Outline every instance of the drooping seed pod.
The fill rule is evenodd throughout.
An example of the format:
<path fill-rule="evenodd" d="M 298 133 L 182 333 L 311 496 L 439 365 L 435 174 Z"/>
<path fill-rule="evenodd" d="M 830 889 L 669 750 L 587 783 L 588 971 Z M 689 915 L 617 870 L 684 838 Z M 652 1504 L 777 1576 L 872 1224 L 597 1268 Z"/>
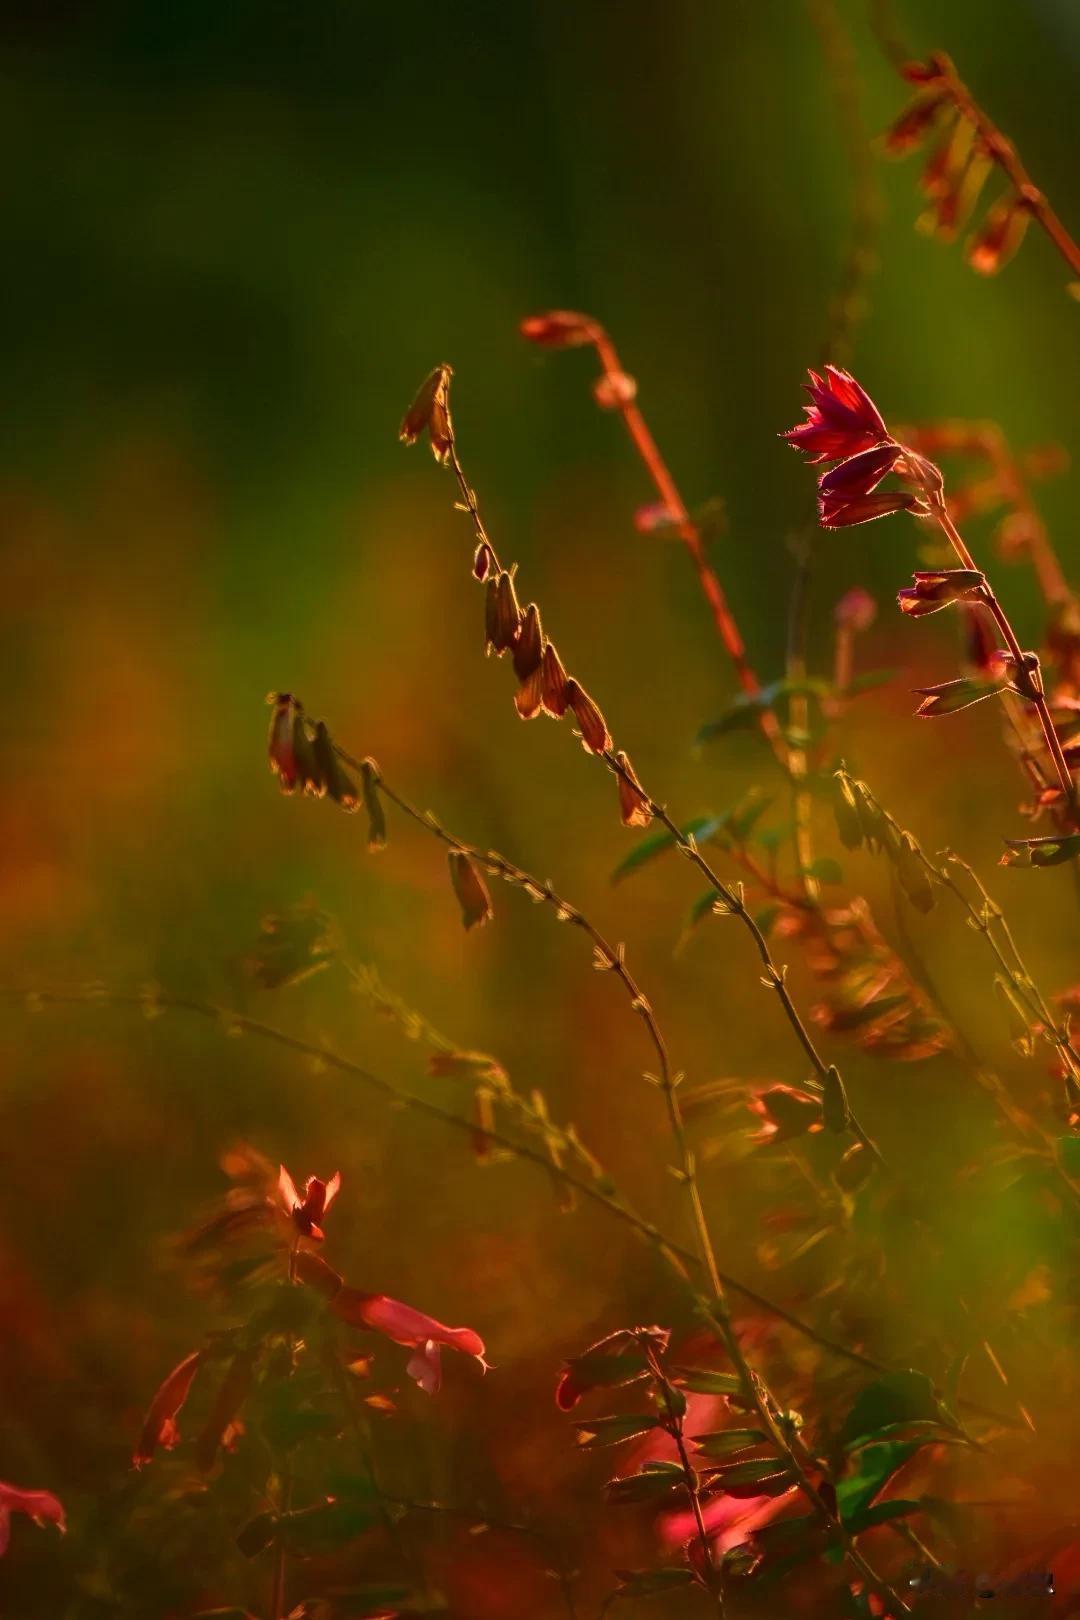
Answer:
<path fill-rule="evenodd" d="M 295 720 L 302 711 L 302 705 L 289 693 L 271 693 L 266 700 L 274 706 L 269 729 L 268 750 L 270 768 L 278 778 L 281 791 L 290 795 L 297 788 L 300 778 L 294 743 Z"/>
<path fill-rule="evenodd" d="M 567 683 L 567 701 L 578 723 L 583 746 L 588 753 L 602 754 L 611 748 L 612 740 L 602 713 L 596 704 L 575 679 L 570 678 Z"/>
<path fill-rule="evenodd" d="M 898 881 L 906 896 L 919 911 L 925 914 L 930 912 L 936 903 L 936 891 L 921 856 L 918 844 L 910 833 L 904 832 L 899 839 L 897 847 L 892 852 Z"/>
<path fill-rule="evenodd" d="M 312 746 L 321 784 L 321 791 L 318 796 L 327 795 L 348 812 L 354 812 L 360 804 L 360 794 L 355 782 L 340 760 L 325 723 L 320 721 L 315 724 Z"/>
<path fill-rule="evenodd" d="M 531 674 L 523 681 L 515 695 L 515 703 L 519 716 L 525 720 L 532 719 L 541 713 L 543 708 L 543 674 L 541 665 L 537 665 Z"/>
<path fill-rule="evenodd" d="M 368 850 L 374 852 L 383 849 L 387 842 L 386 822 L 381 800 L 378 793 L 379 772 L 373 759 L 364 759 L 361 768 L 361 784 L 364 805 L 368 820 Z"/>
<path fill-rule="evenodd" d="M 511 573 L 504 571 L 493 578 L 489 578 L 485 603 L 485 616 L 487 648 L 500 656 L 515 645 L 521 621 L 521 611 L 518 603 Z"/>
<path fill-rule="evenodd" d="M 453 438 L 448 399 L 452 371 L 449 365 L 443 364 L 436 367 L 424 381 L 402 421 L 399 433 L 400 440 L 409 446 L 415 443 L 423 431 L 427 429 L 435 459 L 444 466 L 448 461 Z"/>
<path fill-rule="evenodd" d="M 554 645 L 549 641 L 544 644 L 541 665 L 541 683 L 542 705 L 545 711 L 554 718 L 562 718 L 569 704 L 569 678 Z"/>
<path fill-rule="evenodd" d="M 883 139 L 884 150 L 891 157 L 904 157 L 919 146 L 944 107 L 947 99 L 943 93 L 932 93 L 919 96 L 908 105 L 890 127 Z"/>
<path fill-rule="evenodd" d="M 954 602 L 977 602 L 986 598 L 986 579 L 980 571 L 971 569 L 951 569 L 935 571 L 918 571 L 913 575 L 914 585 L 899 590 L 897 598 L 901 610 L 910 617 L 919 617 L 934 613 Z"/>
<path fill-rule="evenodd" d="M 618 787 L 621 818 L 624 825 L 630 827 L 647 827 L 654 817 L 648 799 L 641 788 L 626 752 L 620 752 L 615 756 L 621 769 L 618 775 Z"/>
<path fill-rule="evenodd" d="M 1032 216 L 1031 210 L 1022 195 L 1012 194 L 995 204 L 988 213 L 980 231 L 971 238 L 966 249 L 968 262 L 977 273 L 988 276 L 998 273 L 1013 257 L 1022 243 Z"/>
<path fill-rule="evenodd" d="M 513 662 L 516 673 L 521 681 L 525 680 L 540 668 L 544 641 L 538 606 L 535 602 L 529 604 L 522 617 L 513 650 Z"/>
<path fill-rule="evenodd" d="M 486 541 L 481 541 L 475 550 L 473 564 L 473 573 L 475 578 L 482 582 L 487 579 L 494 565 L 494 554 Z"/>
<path fill-rule="evenodd" d="M 850 1122 L 850 1112 L 845 1089 L 840 1075 L 835 1066 L 829 1066 L 823 1079 L 822 1106 L 823 1119 L 827 1129 L 836 1134 L 842 1134 L 848 1129 Z"/>
<path fill-rule="evenodd" d="M 846 849 L 852 850 L 860 848 L 864 841 L 864 827 L 851 781 L 843 772 L 837 772 L 835 779 L 835 788 L 833 800 L 834 815 L 840 840 Z"/>
<path fill-rule="evenodd" d="M 478 925 L 484 925 L 493 915 L 493 908 L 487 887 L 475 862 L 463 851 L 454 849 L 448 852 L 448 862 L 452 886 L 461 908 L 463 924 L 467 931 Z"/>

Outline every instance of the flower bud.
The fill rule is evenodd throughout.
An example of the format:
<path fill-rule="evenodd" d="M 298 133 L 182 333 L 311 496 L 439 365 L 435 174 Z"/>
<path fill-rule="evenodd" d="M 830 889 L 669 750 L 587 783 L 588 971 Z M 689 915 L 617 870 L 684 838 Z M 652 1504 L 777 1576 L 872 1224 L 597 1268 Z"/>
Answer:
<path fill-rule="evenodd" d="M 596 328 L 595 323 L 586 315 L 574 311 L 555 310 L 524 319 L 520 324 L 520 334 L 527 340 L 540 346 L 555 348 L 561 348 L 584 345 L 593 341 Z"/>
<path fill-rule="evenodd" d="M 597 705 L 574 678 L 570 678 L 567 683 L 567 699 L 579 726 L 582 743 L 587 752 L 601 754 L 610 749 L 612 740 L 603 716 Z"/>
<path fill-rule="evenodd" d="M 619 766 L 618 781 L 620 811 L 623 824 L 629 827 L 646 827 L 651 823 L 653 816 L 648 799 L 641 788 L 626 753 L 620 751 L 616 757 Z"/>
<path fill-rule="evenodd" d="M 593 397 L 599 407 L 606 410 L 616 410 L 632 403 L 637 393 L 637 381 L 627 373 L 619 371 L 604 374 L 593 384 Z"/>
<path fill-rule="evenodd" d="M 318 721 L 315 726 L 312 747 L 322 789 L 320 796 L 327 794 L 346 811 L 353 812 L 358 808 L 360 797 L 356 784 L 341 762 L 324 721 Z"/>
<path fill-rule="evenodd" d="M 424 381 L 403 420 L 399 432 L 399 439 L 407 445 L 414 444 L 424 430 L 428 431 L 433 453 L 439 463 L 445 465 L 449 459 L 453 438 L 448 399 L 451 368 L 444 364 L 435 368 Z"/>
<path fill-rule="evenodd" d="M 515 590 L 511 573 L 504 571 L 488 580 L 485 604 L 485 619 L 487 647 L 499 656 L 513 647 L 517 638 L 522 617 Z"/>
<path fill-rule="evenodd" d="M 493 915 L 493 909 L 489 893 L 478 868 L 473 860 L 464 851 L 456 850 L 448 851 L 448 862 L 452 885 L 462 911 L 463 924 L 467 931 L 477 925 L 484 925 Z"/>
<path fill-rule="evenodd" d="M 535 603 L 530 603 L 522 617 L 513 650 L 514 669 L 520 680 L 524 681 L 540 668 L 544 641 L 538 607 Z"/>
<path fill-rule="evenodd" d="M 541 666 L 541 696 L 544 710 L 554 718 L 560 718 L 565 714 L 569 701 L 569 678 L 553 644 L 546 641 L 543 651 Z"/>
<path fill-rule="evenodd" d="M 1020 196 L 1012 195 L 994 205 L 989 212 L 980 231 L 971 238 L 967 246 L 967 261 L 977 273 L 988 276 L 998 273 L 1012 258 L 1019 249 L 1031 218 L 1031 211 Z"/>

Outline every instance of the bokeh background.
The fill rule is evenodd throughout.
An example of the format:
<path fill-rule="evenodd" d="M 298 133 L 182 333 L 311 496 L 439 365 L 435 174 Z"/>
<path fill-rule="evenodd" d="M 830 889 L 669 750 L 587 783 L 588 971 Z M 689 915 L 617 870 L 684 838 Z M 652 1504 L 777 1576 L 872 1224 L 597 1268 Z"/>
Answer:
<path fill-rule="evenodd" d="M 467 1112 L 468 1093 L 425 1075 L 425 1052 L 353 994 L 336 968 L 279 995 L 259 990 L 242 968 L 264 916 L 312 896 L 337 918 L 352 953 L 456 1042 L 496 1053 L 523 1092 L 539 1086 L 639 1202 L 679 1232 L 682 1217 L 640 1032 L 580 941 L 507 889 L 490 928 L 464 935 L 438 846 L 404 822 L 374 858 L 353 818 L 278 797 L 264 760 L 265 692 L 286 687 L 456 832 L 551 879 L 630 949 L 690 1078 L 799 1079 L 789 1033 L 756 1004 L 757 971 L 743 939 L 716 924 L 673 953 L 694 886 L 680 864 L 612 890 L 608 874 L 633 840 L 614 817 L 611 782 L 556 725 L 518 723 L 507 670 L 485 660 L 468 528 L 427 451 L 400 448 L 396 424 L 423 374 L 449 360 L 462 455 L 500 548 L 651 789 L 684 816 L 727 806 L 752 782 L 784 795 L 752 734 L 695 752 L 694 735 L 735 689 L 681 548 L 634 531 L 633 509 L 652 497 L 618 422 L 593 407 L 588 354 L 543 355 L 518 339 L 520 317 L 551 305 L 593 311 L 610 328 L 689 503 L 722 497 L 728 525 L 713 554 L 763 675 L 782 672 L 793 536 L 808 519 L 812 479 L 775 437 L 798 416 L 803 369 L 817 358 L 851 230 L 852 184 L 818 36 L 801 4 L 688 0 L 491 5 L 47 4 L 10 10 L 1 27 L 5 429 L 0 437 L 0 632 L 6 700 L 0 725 L 0 980 L 15 992 L 0 1025 L 0 1477 L 59 1491 L 73 1523 L 65 1544 L 18 1521 L 0 1576 L 4 1617 L 182 1614 L 201 1603 L 260 1602 L 261 1573 L 184 1549 L 203 1521 L 147 1516 L 156 1485 L 127 1466 L 143 1408 L 160 1375 L 213 1323 L 170 1259 L 169 1243 L 223 1187 L 219 1156 L 240 1137 L 301 1172 L 342 1170 L 332 1254 L 351 1278 L 482 1330 L 499 1370 L 482 1382 L 456 1366 L 438 1403 L 408 1392 L 381 1441 L 417 1494 L 546 1517 L 582 1574 L 585 1613 L 604 1595 L 612 1565 L 648 1562 L 652 1533 L 599 1505 L 603 1467 L 578 1458 L 550 1397 L 559 1360 L 609 1328 L 682 1310 L 657 1264 L 596 1210 L 560 1214 L 545 1176 L 519 1164 L 477 1167 L 464 1141 L 223 1025 L 99 1006 L 28 1011 L 23 991 L 98 983 L 122 992 L 153 984 L 262 1016 Z M 917 231 L 917 162 L 877 167 L 882 229 L 854 366 L 890 418 L 992 417 L 1021 448 L 1053 441 L 1077 457 L 1078 313 L 1050 247 L 1035 231 L 1008 272 L 988 283 Z M 909 688 L 954 672 L 953 626 L 896 624 L 889 600 L 915 562 L 912 525 L 899 519 L 822 541 L 812 582 L 811 660 L 827 668 L 835 598 L 860 583 L 884 604 L 860 658 L 901 673 L 844 723 L 847 758 L 930 847 L 951 841 L 992 877 L 1037 972 L 1057 990 L 1077 978 L 1075 900 L 1058 874 L 992 873 L 1003 833 L 1018 831 L 1016 779 L 990 706 L 934 728 L 912 721 Z M 1073 228 L 1080 220 L 1076 143 L 1080 15 L 1070 0 L 902 0 L 899 22 L 916 49 L 947 48 Z M 429 1523 L 418 1531 L 432 1582 L 460 1617 L 557 1612 L 532 1548 Z M 706 1191 L 727 1267 L 849 1338 L 856 1330 L 826 1288 L 765 1246 L 754 1170 L 730 1170 L 721 1151 Z M 844 1048 L 848 1083 L 877 1130 L 930 1139 L 953 1117 L 960 1083 L 946 1062 L 890 1068 Z M 993 1063 L 1014 1064 L 976 942 L 940 912 L 913 930 Z M 838 0 L 868 131 L 884 129 L 906 96 L 854 0 Z M 1036 1252 L 1000 1211 L 980 1225 L 957 1198 L 963 1268 L 997 1258 L 1014 1290 Z M 1075 472 L 1037 497 L 1066 568 L 1078 574 Z M 907 1318 L 858 1324 L 859 1341 L 903 1362 L 937 1330 Z M 1037 1323 L 1014 1351 L 1028 1402 L 1061 1335 Z M 1029 639 L 1042 623 L 1030 572 L 1002 572 L 1001 594 Z M 884 874 L 854 855 L 844 874 L 888 909 Z"/>

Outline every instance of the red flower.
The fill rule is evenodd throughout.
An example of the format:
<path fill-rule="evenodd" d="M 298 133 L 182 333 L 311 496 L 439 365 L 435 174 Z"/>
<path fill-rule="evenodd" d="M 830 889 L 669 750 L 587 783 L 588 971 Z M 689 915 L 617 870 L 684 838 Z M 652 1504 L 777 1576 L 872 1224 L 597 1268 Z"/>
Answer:
<path fill-rule="evenodd" d="M 474 1357 L 486 1371 L 485 1345 L 473 1329 L 448 1327 L 413 1307 L 380 1294 L 366 1294 L 345 1285 L 333 1297 L 331 1308 L 338 1317 L 353 1325 L 378 1331 L 396 1343 L 414 1348 L 415 1352 L 407 1364 L 408 1374 L 428 1393 L 435 1393 L 441 1385 L 441 1350 L 444 1346 Z"/>
<path fill-rule="evenodd" d="M 811 397 L 811 404 L 805 407 L 807 421 L 780 435 L 795 448 L 807 454 L 814 463 L 841 459 L 871 448 L 889 438 L 884 421 L 870 398 L 849 373 L 831 365 L 826 365 L 824 378 L 810 370 L 810 380 L 805 386 Z"/>
<path fill-rule="evenodd" d="M 186 1400 L 196 1373 L 204 1358 L 204 1352 L 198 1351 L 188 1356 L 171 1371 L 154 1396 L 144 1424 L 138 1447 L 133 1456 L 133 1466 L 138 1468 L 152 1460 L 156 1448 L 173 1449 L 180 1439 L 176 1416 Z"/>
<path fill-rule="evenodd" d="M 298 1231 L 303 1235 L 322 1242 L 324 1234 L 319 1223 L 339 1192 L 341 1183 L 340 1172 L 335 1172 L 328 1182 L 314 1176 L 307 1179 L 303 1198 L 301 1198 L 287 1169 L 282 1165 L 279 1170 L 278 1189 L 285 1207 Z"/>
<path fill-rule="evenodd" d="M 26 1490 L 0 1481 L 0 1557 L 4 1554 L 9 1543 L 11 1514 L 16 1512 L 24 1514 L 40 1527 L 48 1523 L 55 1524 L 61 1534 L 66 1532 L 65 1510 L 58 1498 L 49 1491 L 41 1490 Z"/>
<path fill-rule="evenodd" d="M 873 596 L 862 587 L 856 586 L 851 589 L 838 601 L 834 610 L 834 618 L 838 627 L 857 633 L 863 633 L 871 627 L 877 615 L 877 604 Z"/>
<path fill-rule="evenodd" d="M 872 493 L 852 496 L 819 496 L 819 521 L 823 527 L 834 528 L 856 525 L 904 510 L 919 516 L 926 516 L 929 509 L 923 501 L 911 493 L 885 491 L 876 491 Z"/>

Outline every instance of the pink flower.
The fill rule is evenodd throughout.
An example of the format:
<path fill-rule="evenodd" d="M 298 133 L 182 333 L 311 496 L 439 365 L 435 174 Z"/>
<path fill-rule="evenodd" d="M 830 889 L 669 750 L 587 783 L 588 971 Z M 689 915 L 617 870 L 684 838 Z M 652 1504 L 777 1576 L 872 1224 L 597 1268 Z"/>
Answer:
<path fill-rule="evenodd" d="M 474 1357 L 486 1371 L 484 1342 L 473 1329 L 448 1327 L 417 1309 L 381 1294 L 366 1294 L 345 1285 L 333 1297 L 331 1308 L 338 1317 L 352 1325 L 378 1331 L 396 1343 L 413 1348 L 415 1352 L 407 1364 L 408 1374 L 429 1394 L 437 1391 L 441 1383 L 441 1347 L 446 1347 Z"/>
<path fill-rule="evenodd" d="M 144 1424 L 139 1443 L 132 1460 L 134 1467 L 139 1468 L 151 1460 L 157 1448 L 172 1449 L 178 1443 L 180 1436 L 176 1418 L 188 1395 L 195 1376 L 204 1358 L 203 1352 L 197 1351 L 188 1356 L 171 1371 L 154 1396 Z"/>
<path fill-rule="evenodd" d="M 857 633 L 865 633 L 873 624 L 877 614 L 877 603 L 873 596 L 862 587 L 856 586 L 851 589 L 838 601 L 834 610 L 834 618 L 838 627 Z"/>
<path fill-rule="evenodd" d="M 62 1534 L 66 1532 L 66 1520 L 64 1507 L 55 1495 L 45 1490 L 26 1490 L 0 1481 L 0 1557 L 6 1550 L 9 1542 L 11 1515 L 16 1512 L 24 1514 L 40 1527 L 52 1522 Z"/>
<path fill-rule="evenodd" d="M 811 397 L 811 404 L 804 407 L 807 420 L 781 435 L 793 447 L 807 454 L 814 464 L 852 456 L 889 439 L 884 421 L 870 398 L 849 373 L 831 365 L 826 365 L 824 378 L 810 370 L 810 380 L 805 386 Z"/>
<path fill-rule="evenodd" d="M 595 324 L 588 316 L 574 311 L 554 310 L 523 319 L 519 328 L 521 336 L 532 343 L 545 347 L 560 348 L 584 345 L 593 341 L 597 329 Z"/>
<path fill-rule="evenodd" d="M 341 1183 L 340 1172 L 335 1172 L 328 1182 L 314 1176 L 307 1179 L 302 1199 L 287 1169 L 283 1165 L 279 1167 L 278 1188 L 282 1201 L 296 1228 L 303 1235 L 321 1242 L 325 1235 L 319 1223 L 339 1192 Z"/>

